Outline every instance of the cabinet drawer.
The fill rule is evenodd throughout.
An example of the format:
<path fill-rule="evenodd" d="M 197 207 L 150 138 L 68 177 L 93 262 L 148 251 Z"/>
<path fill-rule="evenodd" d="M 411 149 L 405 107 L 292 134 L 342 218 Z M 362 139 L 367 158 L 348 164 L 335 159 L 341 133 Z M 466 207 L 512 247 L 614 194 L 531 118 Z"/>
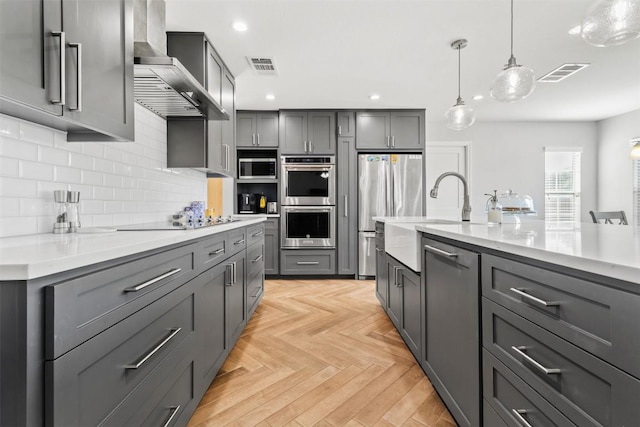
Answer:
<path fill-rule="evenodd" d="M 279 228 L 279 218 L 267 218 L 265 222 L 263 223 L 265 228 L 265 230 L 278 230 Z"/>
<path fill-rule="evenodd" d="M 630 332 L 640 324 L 640 295 L 634 294 L 611 288 L 595 282 L 577 278 L 510 260 L 482 254 L 482 281 L 483 295 L 506 307 L 559 336 L 609 362 L 640 379 L 640 334 Z"/>
<path fill-rule="evenodd" d="M 576 425 L 572 423 L 504 365 L 494 357 L 485 349 L 483 353 L 483 393 L 484 399 L 503 420 L 507 420 L 506 425 L 517 427 L 524 425 L 521 418 L 533 426 L 574 427 Z"/>
<path fill-rule="evenodd" d="M 201 243 L 200 257 L 202 260 L 202 270 L 205 270 L 217 264 L 230 256 L 232 251 L 229 246 L 229 238 L 228 233 L 220 233 L 208 238 Z"/>
<path fill-rule="evenodd" d="M 166 357 L 194 332 L 194 294 L 187 292 L 187 285 L 134 314 L 56 360 L 46 362 L 47 405 L 50 424 L 63 426 L 82 425 L 97 425 L 108 416 L 134 390 L 150 375 L 154 372 Z M 186 353 L 191 353 L 186 349 L 182 349 Z"/>
<path fill-rule="evenodd" d="M 250 279 L 249 279 L 247 287 L 247 308 L 249 315 L 254 312 L 258 302 L 262 297 L 264 290 L 264 280 L 263 276 L 257 275 Z"/>
<path fill-rule="evenodd" d="M 256 244 L 248 248 L 247 253 L 247 277 L 251 278 L 255 275 L 260 275 L 261 277 L 264 273 L 264 244 Z"/>
<path fill-rule="evenodd" d="M 495 356 L 574 423 L 581 426 L 615 426 L 636 425 L 640 419 L 640 381 L 506 309 L 483 297 L 483 345 Z"/>
<path fill-rule="evenodd" d="M 50 286 L 45 287 L 45 312 L 46 320 L 45 329 L 46 359 L 52 360 L 84 342 L 138 310 L 180 286 L 194 276 L 194 262 L 195 245 L 190 245 L 132 261 Z"/>
<path fill-rule="evenodd" d="M 230 230 L 228 236 L 228 245 L 230 249 L 230 254 L 228 255 L 233 255 L 245 249 L 248 245 L 247 228 L 239 228 L 241 229 Z"/>
<path fill-rule="evenodd" d="M 483 402 L 483 426 L 490 427 L 508 427 L 506 423 L 498 415 L 494 409 L 490 406 L 485 399 Z"/>
<path fill-rule="evenodd" d="M 294 250 L 286 251 L 281 251 L 281 274 L 286 275 L 322 274 L 335 274 L 335 250 Z"/>
<path fill-rule="evenodd" d="M 260 223 L 255 225 L 254 225 L 247 228 L 247 246 L 250 246 L 264 239 L 264 224 Z"/>

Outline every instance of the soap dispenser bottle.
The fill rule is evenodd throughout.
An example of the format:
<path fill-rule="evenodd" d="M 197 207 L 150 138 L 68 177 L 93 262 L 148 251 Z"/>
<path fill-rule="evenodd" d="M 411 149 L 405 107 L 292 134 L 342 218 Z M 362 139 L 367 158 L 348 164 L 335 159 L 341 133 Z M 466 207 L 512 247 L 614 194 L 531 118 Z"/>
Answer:
<path fill-rule="evenodd" d="M 488 224 L 501 224 L 503 218 L 502 207 L 497 198 L 497 190 L 495 190 L 493 195 L 486 193 L 484 194 L 490 196 L 487 202 L 487 206 Z"/>

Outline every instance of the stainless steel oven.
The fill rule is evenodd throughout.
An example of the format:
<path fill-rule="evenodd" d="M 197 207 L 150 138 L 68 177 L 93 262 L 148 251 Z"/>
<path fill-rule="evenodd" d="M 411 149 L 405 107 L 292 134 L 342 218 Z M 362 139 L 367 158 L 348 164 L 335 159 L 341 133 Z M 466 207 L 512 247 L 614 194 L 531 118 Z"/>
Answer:
<path fill-rule="evenodd" d="M 304 248 L 334 248 L 336 228 L 335 207 L 331 206 L 322 206 L 318 207 L 310 206 L 281 206 L 282 221 L 281 228 L 281 247 L 289 249 Z"/>
<path fill-rule="evenodd" d="M 316 157 L 282 156 L 281 161 L 281 205 L 306 205 L 310 206 L 329 205 L 335 205 L 335 191 L 336 186 L 335 173 L 335 156 Z"/>

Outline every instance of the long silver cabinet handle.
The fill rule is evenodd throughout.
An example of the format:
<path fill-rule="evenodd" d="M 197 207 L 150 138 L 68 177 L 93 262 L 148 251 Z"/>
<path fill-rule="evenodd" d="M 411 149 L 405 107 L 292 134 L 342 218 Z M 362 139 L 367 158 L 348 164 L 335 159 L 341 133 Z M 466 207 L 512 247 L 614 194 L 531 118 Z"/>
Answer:
<path fill-rule="evenodd" d="M 217 255 L 218 254 L 226 252 L 224 248 L 220 248 L 214 251 L 210 252 L 209 251 L 209 256 Z"/>
<path fill-rule="evenodd" d="M 441 249 L 434 247 L 430 245 L 424 245 L 424 248 L 428 251 L 433 253 L 451 258 L 455 258 L 459 255 L 458 254 L 445 251 Z"/>
<path fill-rule="evenodd" d="M 390 147 L 390 136 L 386 136 L 386 145 L 389 149 Z"/>
<path fill-rule="evenodd" d="M 308 153 L 307 144 L 309 143 L 306 141 L 304 141 L 304 149 L 305 153 Z"/>
<path fill-rule="evenodd" d="M 376 252 L 383 252 L 383 249 L 381 248 L 375 248 Z"/>
<path fill-rule="evenodd" d="M 227 286 L 231 286 L 234 284 L 233 279 L 233 263 L 230 263 L 225 266 L 225 277 L 226 279 L 228 273 L 228 279 L 227 283 L 224 284 Z"/>
<path fill-rule="evenodd" d="M 338 135 L 339 137 L 342 133 L 341 130 L 341 126 L 338 126 Z"/>
<path fill-rule="evenodd" d="M 391 147 L 394 148 L 395 148 L 395 136 L 391 136 Z"/>
<path fill-rule="evenodd" d="M 256 145 L 256 134 L 252 134 L 252 145 Z"/>
<path fill-rule="evenodd" d="M 309 153 L 313 153 L 313 145 L 312 141 L 309 141 Z"/>
<path fill-rule="evenodd" d="M 240 239 L 242 240 L 239 240 L 235 242 L 234 241 L 234 245 L 238 245 L 243 244 L 245 243 L 245 239 Z"/>
<path fill-rule="evenodd" d="M 528 347 L 524 346 L 512 346 L 511 349 L 515 351 L 519 355 L 530 363 L 540 371 L 546 375 L 558 374 L 562 373 L 561 369 L 553 368 L 547 368 L 525 353 Z"/>
<path fill-rule="evenodd" d="M 153 285 L 159 281 L 176 274 L 180 272 L 182 268 L 175 268 L 161 275 L 140 284 L 132 287 L 125 288 L 123 292 L 137 292 L 144 289 L 149 286 Z"/>
<path fill-rule="evenodd" d="M 138 369 L 144 365 L 149 359 L 163 347 L 181 331 L 181 328 L 172 328 L 169 335 L 162 340 L 159 344 L 150 351 L 137 362 L 133 364 L 129 364 L 124 366 L 125 369 Z"/>
<path fill-rule="evenodd" d="M 348 217 L 348 195 L 344 195 L 344 217 Z"/>
<path fill-rule="evenodd" d="M 524 417 L 523 415 L 527 413 L 527 410 L 519 409 L 512 409 L 511 411 L 514 416 L 515 416 L 519 423 L 521 423 L 523 427 L 533 427 Z"/>
<path fill-rule="evenodd" d="M 253 234 L 252 233 L 252 237 L 256 237 L 262 235 L 263 233 L 263 231 L 259 231 L 257 232 Z"/>
<path fill-rule="evenodd" d="M 395 267 L 394 265 L 394 276 L 395 286 L 398 287 L 402 287 L 402 285 L 400 281 L 399 283 L 398 276 L 398 272 L 404 269 L 401 267 Z"/>
<path fill-rule="evenodd" d="M 66 97 L 66 35 L 64 31 L 52 31 L 51 33 L 52 37 L 59 37 L 60 41 L 60 53 L 59 57 L 60 65 L 60 96 L 57 100 L 56 98 L 50 100 L 52 104 L 57 105 L 65 105 Z"/>
<path fill-rule="evenodd" d="M 237 264 L 236 262 L 232 262 L 233 281 L 233 284 L 236 284 L 237 282 Z"/>
<path fill-rule="evenodd" d="M 260 144 L 260 134 L 258 134 L 260 133 L 256 134 L 257 144 L 258 147 Z"/>
<path fill-rule="evenodd" d="M 558 306 L 561 304 L 558 302 L 551 302 L 545 301 L 541 299 L 531 295 L 525 292 L 521 289 L 515 288 L 510 288 L 510 291 L 515 293 L 519 295 L 527 300 L 543 306 L 546 307 L 554 306 Z"/>
<path fill-rule="evenodd" d="M 173 406 L 169 408 L 171 412 L 170 411 L 170 415 L 167 420 L 163 425 L 162 427 L 167 427 L 171 425 L 171 423 L 175 417 L 178 413 L 181 407 L 180 405 L 176 406 Z"/>
<path fill-rule="evenodd" d="M 297 265 L 319 265 L 319 262 L 303 261 L 299 261 L 298 260 Z"/>
<path fill-rule="evenodd" d="M 69 43 L 69 47 L 77 49 L 77 70 L 76 83 L 77 93 L 76 91 L 77 99 L 77 103 L 75 108 L 69 107 L 69 111 L 73 111 L 82 112 L 82 43 Z"/>
<path fill-rule="evenodd" d="M 252 263 L 255 263 L 261 260 L 262 260 L 263 256 L 264 255 L 259 255 L 258 257 L 252 260 Z"/>

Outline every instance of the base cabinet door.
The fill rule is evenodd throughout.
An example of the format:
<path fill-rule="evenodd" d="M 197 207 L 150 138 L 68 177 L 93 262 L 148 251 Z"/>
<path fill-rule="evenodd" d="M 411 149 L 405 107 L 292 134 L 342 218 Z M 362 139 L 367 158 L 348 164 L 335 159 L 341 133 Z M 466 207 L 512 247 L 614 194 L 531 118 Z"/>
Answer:
<path fill-rule="evenodd" d="M 422 307 L 422 296 L 420 276 L 411 270 L 403 266 L 398 273 L 399 279 L 399 286 L 402 292 L 402 309 L 401 334 L 405 342 L 413 354 L 416 360 L 420 360 L 422 349 L 422 321 L 421 317 Z"/>
<path fill-rule="evenodd" d="M 227 279 L 225 297 L 227 345 L 231 349 L 239 337 L 247 322 L 246 299 L 246 285 L 245 281 L 246 263 L 245 253 L 240 253 L 226 261 L 227 271 Z"/>
<path fill-rule="evenodd" d="M 390 256 L 387 256 L 387 274 L 389 282 L 388 291 L 388 297 L 386 310 L 388 315 L 394 324 L 397 330 L 401 332 L 402 310 L 403 306 L 402 299 L 403 297 L 399 273 L 402 268 L 402 264 Z"/>
<path fill-rule="evenodd" d="M 389 280 L 387 266 L 387 257 L 384 248 L 384 237 L 380 238 L 376 235 L 376 244 L 375 248 L 376 254 L 376 295 L 383 308 L 386 309 L 389 290 Z"/>
<path fill-rule="evenodd" d="M 338 138 L 338 147 L 337 164 L 338 174 L 337 191 L 338 195 L 336 212 L 337 216 L 337 275 L 353 275 L 357 274 L 358 261 L 357 204 L 357 155 L 353 138 Z"/>
<path fill-rule="evenodd" d="M 279 219 L 277 218 L 267 219 L 265 223 L 264 260 L 264 273 L 267 275 L 276 275 L 280 273 L 280 258 L 279 243 L 280 239 L 279 228 Z"/>

